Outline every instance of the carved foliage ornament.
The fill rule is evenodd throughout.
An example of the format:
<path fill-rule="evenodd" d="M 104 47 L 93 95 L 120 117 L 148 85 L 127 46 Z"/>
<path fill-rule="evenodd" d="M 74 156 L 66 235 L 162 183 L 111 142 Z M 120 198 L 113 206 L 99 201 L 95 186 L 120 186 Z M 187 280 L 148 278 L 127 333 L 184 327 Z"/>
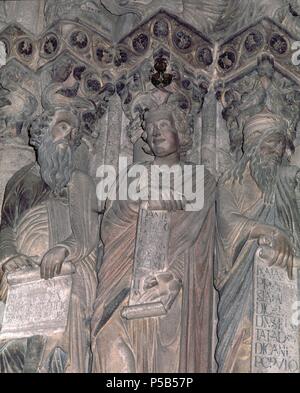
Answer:
<path fill-rule="evenodd" d="M 8 61 L 14 60 L 43 75 L 43 81 L 41 102 L 44 109 L 57 105 L 70 105 L 80 108 L 85 134 L 96 139 L 98 121 L 105 112 L 109 98 L 116 91 L 121 97 L 125 113 L 129 113 L 126 107 L 131 107 L 135 95 L 155 87 L 164 88 L 173 84 L 171 88 L 182 92 L 178 105 L 184 110 L 199 113 L 208 87 L 208 78 L 213 60 L 213 46 L 209 39 L 162 10 L 116 44 L 112 44 L 91 27 L 79 21 L 57 21 L 37 38 L 18 25 L 12 25 L 0 32 L 0 38 L 5 43 Z"/>
<path fill-rule="evenodd" d="M 65 54 L 48 67 L 44 68 L 43 72 L 49 83 L 43 91 L 41 98 L 43 108 L 46 109 L 54 107 L 67 105 L 76 108 L 81 112 L 81 125 L 86 136 L 92 140 L 98 137 L 98 131 L 97 122 L 103 115 L 107 109 L 109 97 L 115 92 L 114 84 L 110 81 L 109 76 L 105 76 L 96 72 L 96 70 L 82 62 L 80 62 L 75 58 Z"/>
<path fill-rule="evenodd" d="M 218 70 L 220 77 L 222 77 L 233 74 L 243 67 L 247 67 L 250 63 L 256 62 L 256 58 L 263 53 L 266 53 L 273 56 L 276 62 L 285 68 L 290 70 L 294 73 L 299 74 L 300 70 L 292 64 L 291 60 L 292 56 L 291 45 L 297 39 L 289 34 L 273 21 L 268 18 L 263 18 L 252 26 L 240 32 L 234 34 L 222 43 L 218 55 Z"/>
<path fill-rule="evenodd" d="M 273 57 L 266 55 L 262 55 L 258 60 L 257 67 L 245 76 L 241 75 L 237 80 L 227 84 L 218 90 L 217 95 L 224 108 L 223 112 L 223 116 L 226 121 L 230 139 L 231 152 L 235 154 L 236 160 L 241 157 L 243 145 L 243 129 L 247 120 L 251 117 L 265 111 L 275 114 L 286 120 L 288 125 L 287 134 L 290 145 L 287 147 L 291 155 L 294 151 L 293 141 L 295 140 L 300 116 L 300 87 L 293 81 L 284 75 L 278 70 Z"/>
<path fill-rule="evenodd" d="M 27 127 L 30 121 L 31 116 L 35 113 L 38 107 L 38 102 L 36 96 L 36 92 L 38 89 L 38 82 L 36 77 L 32 72 L 22 65 L 14 60 L 0 69 L 0 123 L 4 123 L 4 130 L 0 130 L 1 133 L 8 133 L 10 134 L 5 136 L 20 136 L 24 137 L 24 141 L 27 141 Z"/>
<path fill-rule="evenodd" d="M 60 99 L 84 108 L 83 116 L 87 134 L 96 136 L 97 119 L 105 113 L 109 97 L 116 91 L 120 95 L 125 113 L 132 113 L 131 109 L 136 95 L 154 88 L 166 88 L 182 92 L 179 104 L 183 110 L 189 109 L 193 114 L 198 113 L 202 106 L 204 97 L 208 90 L 214 67 L 213 45 L 208 38 L 164 11 L 161 11 L 129 34 L 114 46 L 92 28 L 79 21 L 59 21 L 36 38 L 18 26 L 10 26 L 0 33 L 0 38 L 5 44 L 8 57 L 8 61 L 14 58 L 28 67 L 46 74 L 50 68 L 52 77 L 43 97 L 54 95 Z M 254 69 L 259 56 L 266 52 L 273 56 L 277 64 L 286 68 L 294 74 L 299 73 L 299 69 L 292 65 L 290 55 L 291 37 L 275 23 L 266 18 L 224 41 L 220 48 L 216 63 L 219 77 L 225 81 L 235 77 L 252 64 Z M 136 116 L 129 115 L 131 121 Z M 43 104 L 48 105 L 44 97 Z M 228 91 L 224 97 L 229 95 Z"/>
<path fill-rule="evenodd" d="M 125 69 L 132 68 L 140 56 L 149 56 L 149 52 L 162 44 L 174 51 L 185 61 L 194 67 L 208 71 L 213 61 L 213 46 L 209 39 L 189 26 L 178 21 L 166 12 L 162 11 L 114 45 L 92 28 L 79 21 L 58 21 L 38 37 L 35 37 L 20 26 L 12 24 L 0 33 L 0 38 L 5 44 L 7 48 L 8 59 L 15 58 L 36 70 L 55 58 L 64 51 L 69 51 L 75 56 L 99 69 L 113 70 L 114 75 Z"/>

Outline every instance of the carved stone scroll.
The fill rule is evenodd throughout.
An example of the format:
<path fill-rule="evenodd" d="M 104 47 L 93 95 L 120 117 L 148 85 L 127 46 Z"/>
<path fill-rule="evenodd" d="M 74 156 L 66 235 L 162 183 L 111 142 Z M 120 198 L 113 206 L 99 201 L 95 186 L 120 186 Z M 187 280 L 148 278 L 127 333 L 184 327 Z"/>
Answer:
<path fill-rule="evenodd" d="M 141 304 L 140 299 L 144 292 L 143 286 L 145 277 L 163 271 L 166 266 L 168 253 L 168 246 L 170 230 L 170 216 L 167 211 L 149 210 L 141 208 L 139 215 L 135 250 L 134 271 L 130 296 L 129 301 L 129 306 L 123 310 L 123 317 L 130 319 L 149 317 L 154 316 L 165 315 L 166 311 L 162 303 Z"/>
<path fill-rule="evenodd" d="M 40 278 L 40 271 L 38 269 L 28 273 L 21 271 L 10 274 L 8 281 L 10 285 L 4 315 L 2 329 L 0 333 L 0 339 L 10 339 L 26 337 L 30 337 L 36 335 L 51 335 L 57 333 L 64 332 L 67 324 L 69 306 L 72 283 L 72 278 L 70 273 L 65 275 L 58 276 L 48 280 L 44 280 Z"/>
<path fill-rule="evenodd" d="M 253 335 L 252 344 L 252 372 L 257 373 L 299 373 L 299 341 L 298 326 L 294 325 L 293 313 L 295 312 L 295 307 L 297 300 L 297 275 L 294 274 L 294 280 L 289 280 L 286 271 L 279 267 L 274 266 L 270 267 L 263 261 L 257 252 L 255 260 L 254 275 L 253 279 L 254 289 Z"/>

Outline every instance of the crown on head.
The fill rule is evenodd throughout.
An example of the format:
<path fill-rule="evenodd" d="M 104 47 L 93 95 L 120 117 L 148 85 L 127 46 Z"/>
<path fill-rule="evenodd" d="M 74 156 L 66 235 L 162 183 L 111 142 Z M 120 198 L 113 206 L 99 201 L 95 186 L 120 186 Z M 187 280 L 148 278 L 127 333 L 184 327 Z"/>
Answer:
<path fill-rule="evenodd" d="M 254 138 L 249 138 L 253 132 L 262 133 L 267 129 L 268 125 L 281 128 L 286 134 L 290 141 L 294 141 L 300 117 L 300 91 L 299 86 L 292 82 L 276 71 L 273 58 L 268 55 L 263 55 L 258 61 L 257 68 L 250 74 L 235 82 L 228 88 L 221 88 L 217 94 L 224 108 L 223 113 L 223 117 L 227 123 L 232 153 L 236 154 L 237 160 L 242 153 L 241 146 L 245 143 L 255 142 Z"/>

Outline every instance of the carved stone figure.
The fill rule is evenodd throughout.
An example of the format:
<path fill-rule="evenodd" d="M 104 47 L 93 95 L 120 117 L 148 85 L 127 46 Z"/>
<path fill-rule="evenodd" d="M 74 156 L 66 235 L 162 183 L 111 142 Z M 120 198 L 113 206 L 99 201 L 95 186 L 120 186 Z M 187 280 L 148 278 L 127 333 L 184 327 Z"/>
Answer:
<path fill-rule="evenodd" d="M 72 287 L 67 328 L 64 333 L 5 341 L 0 342 L 0 372 L 24 372 L 34 362 L 33 372 L 85 372 L 89 371 L 90 353 L 89 346 L 90 322 L 97 281 L 95 268 L 96 262 L 96 247 L 98 239 L 98 223 L 96 194 L 93 180 L 87 175 L 74 168 L 74 153 L 80 142 L 80 118 L 77 112 L 69 108 L 56 108 L 45 112 L 33 121 L 30 131 L 30 143 L 36 149 L 37 162 L 24 167 L 11 178 L 6 188 L 3 206 L 0 233 L 0 263 L 1 271 L 0 300 L 6 301 L 9 274 L 22 270 L 30 275 L 33 270 L 40 269 L 41 278 L 51 281 L 52 277 L 59 276 L 67 263 L 71 263 L 76 270 L 72 277 Z"/>
<path fill-rule="evenodd" d="M 206 371 L 233 372 L 300 372 L 300 336 L 295 321 L 300 314 L 294 307 L 299 299 L 300 259 L 300 75 L 298 41 L 300 29 L 300 0 L 0 0 L 0 205 L 2 209 L 0 220 L 0 372 Z M 129 193 L 135 189 L 139 195 L 113 198 L 113 188 L 104 208 L 105 199 L 98 199 L 92 179 L 102 164 L 117 168 L 122 156 L 128 159 L 129 167 L 119 174 L 115 187 Z M 205 170 L 205 203 L 202 209 L 191 211 L 187 193 L 175 193 L 180 180 L 174 166 L 183 171 L 183 183 L 197 184 L 194 175 L 202 162 L 217 180 L 221 177 L 217 199 L 214 195 L 214 181 Z M 156 200 L 149 194 L 149 181 L 156 164 L 163 166 L 162 175 L 174 169 L 174 182 L 171 194 L 157 186 L 161 199 Z M 216 198 L 217 202 L 217 242 L 214 237 Z M 184 173 L 185 164 L 192 168 L 192 173 Z"/>
<path fill-rule="evenodd" d="M 209 371 L 211 367 L 211 350 L 209 338 L 211 327 L 212 298 L 211 293 L 213 243 L 214 239 L 214 196 L 215 182 L 209 172 L 205 170 L 205 201 L 203 209 L 199 211 L 185 211 L 184 198 L 176 201 L 174 189 L 168 198 L 155 200 L 150 198 L 143 201 L 108 199 L 101 227 L 101 237 L 104 244 L 104 252 L 103 261 L 99 273 L 99 286 L 92 323 L 93 372 L 186 372 Z M 155 165 L 171 168 L 175 166 L 183 167 L 185 161 L 181 161 L 189 142 L 186 120 L 182 117 L 178 107 L 165 103 L 159 107 L 152 102 L 143 118 L 145 150 L 154 157 L 152 161 L 144 163 L 142 179 L 146 178 Z M 148 255 L 151 263 L 158 266 L 161 260 L 166 259 L 164 267 L 149 273 L 142 280 L 142 288 L 134 287 L 137 280 L 137 264 L 147 262 Z M 136 304 L 140 306 L 133 310 L 141 315 L 130 316 L 132 285 L 141 296 Z M 169 236 L 169 241 L 165 242 L 162 224 L 154 231 L 155 219 L 147 229 L 146 221 L 150 222 L 154 215 L 158 219 L 159 214 Z M 117 189 L 122 188 L 123 180 L 137 164 L 133 164 L 118 178 Z M 154 302 L 160 309 L 150 310 Z M 145 185 L 140 179 L 139 183 L 141 191 Z M 144 220 L 143 234 L 139 232 Z M 131 178 L 127 187 L 133 186 Z M 158 241 L 161 245 L 161 249 L 157 250 Z M 140 241 L 136 245 L 136 235 Z M 168 251 L 162 256 L 165 247 Z"/>
<path fill-rule="evenodd" d="M 256 304 L 254 300 L 254 288 L 260 283 L 254 276 L 254 267 L 258 250 L 261 246 L 260 256 L 265 258 L 265 266 L 270 268 L 281 267 L 292 280 L 294 255 L 299 255 L 300 240 L 299 235 L 299 214 L 295 191 L 299 181 L 299 168 L 288 164 L 289 154 L 292 144 L 288 130 L 288 123 L 284 118 L 264 110 L 247 120 L 243 130 L 243 157 L 220 180 L 217 199 L 217 248 L 216 285 L 220 298 L 218 308 L 218 342 L 216 352 L 216 357 L 219 372 L 251 372 L 251 355 L 253 336 L 253 315 Z M 279 337 L 284 325 L 290 323 L 282 318 L 277 318 L 279 325 L 270 326 L 270 334 L 277 335 L 275 350 L 281 342 Z M 287 297 L 291 285 L 284 274 L 282 280 L 284 290 L 282 295 L 277 291 L 277 295 Z M 276 304 L 275 296 L 265 302 L 274 308 Z M 289 338 L 285 337 L 283 344 L 287 346 Z M 276 360 L 277 353 L 273 352 L 271 358 Z M 266 345 L 270 342 L 270 338 L 265 340 Z M 267 292 L 261 291 L 261 298 Z M 274 283 L 274 276 L 269 283 Z M 299 346 L 296 341 L 293 347 Z M 279 308 L 279 315 L 283 310 Z M 298 365 L 295 370 L 299 372 Z"/>

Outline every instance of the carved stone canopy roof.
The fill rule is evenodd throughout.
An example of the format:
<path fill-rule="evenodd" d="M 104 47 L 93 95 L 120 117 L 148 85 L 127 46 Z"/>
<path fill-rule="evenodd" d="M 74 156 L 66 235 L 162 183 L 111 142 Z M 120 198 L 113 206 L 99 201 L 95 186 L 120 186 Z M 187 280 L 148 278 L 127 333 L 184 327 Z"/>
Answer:
<path fill-rule="evenodd" d="M 254 76 L 258 68 L 258 60 L 264 56 L 272 59 L 274 72 L 273 88 L 259 90 L 265 98 L 272 97 L 271 101 L 279 101 L 274 82 L 282 75 L 290 84 L 290 89 L 295 91 L 300 82 L 300 68 L 291 61 L 293 53 L 294 32 L 289 32 L 287 24 L 281 23 L 278 17 L 263 17 L 252 19 L 249 25 L 221 39 L 211 38 L 206 34 L 209 30 L 204 27 L 205 34 L 163 8 L 151 14 L 118 41 L 114 42 L 100 32 L 85 18 L 53 19 L 39 35 L 35 35 L 17 23 L 12 23 L 0 32 L 0 39 L 6 46 L 8 66 L 12 61 L 42 79 L 39 90 L 43 92 L 42 107 L 48 106 L 51 99 L 81 107 L 84 113 L 87 132 L 94 132 L 97 119 L 104 114 L 110 96 L 116 93 L 120 96 L 123 108 L 129 118 L 133 120 L 132 109 L 137 96 L 149 92 L 156 87 L 169 90 L 178 95 L 181 107 L 194 115 L 199 114 L 207 91 L 233 90 L 235 85 L 241 83 L 245 86 L 249 80 L 260 79 Z M 282 97 L 278 108 L 296 121 L 296 109 L 285 109 Z M 242 26 L 247 25 L 245 20 Z"/>

